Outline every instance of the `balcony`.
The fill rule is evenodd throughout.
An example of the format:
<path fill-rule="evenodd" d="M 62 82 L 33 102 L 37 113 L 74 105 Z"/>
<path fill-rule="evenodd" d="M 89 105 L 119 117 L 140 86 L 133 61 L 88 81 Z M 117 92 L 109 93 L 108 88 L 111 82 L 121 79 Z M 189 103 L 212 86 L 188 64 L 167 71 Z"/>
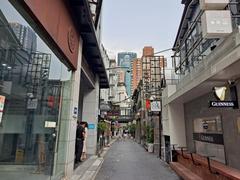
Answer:
<path fill-rule="evenodd" d="M 229 79 L 235 79 L 235 77 L 238 77 L 239 71 L 238 67 L 240 66 L 239 58 L 240 56 L 240 29 L 235 29 L 235 31 L 228 37 L 224 40 L 215 48 L 213 52 L 204 57 L 204 59 L 198 63 L 198 65 L 191 69 L 191 71 L 180 78 L 179 82 L 176 87 L 175 93 L 168 99 L 168 103 L 178 99 L 180 97 L 186 102 L 190 101 L 194 97 L 199 97 L 207 93 L 212 90 L 213 86 L 222 86 L 226 84 Z"/>

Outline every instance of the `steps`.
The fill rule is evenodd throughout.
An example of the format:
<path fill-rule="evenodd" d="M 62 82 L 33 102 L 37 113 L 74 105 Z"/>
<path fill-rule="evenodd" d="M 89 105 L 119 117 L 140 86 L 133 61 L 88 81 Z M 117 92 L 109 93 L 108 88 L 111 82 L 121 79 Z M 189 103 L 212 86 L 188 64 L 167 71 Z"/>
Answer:
<path fill-rule="evenodd" d="M 177 162 L 172 162 L 171 161 L 170 166 L 179 176 L 185 180 L 203 180 L 203 179 L 194 173 L 189 169 L 185 167 L 181 164 Z"/>

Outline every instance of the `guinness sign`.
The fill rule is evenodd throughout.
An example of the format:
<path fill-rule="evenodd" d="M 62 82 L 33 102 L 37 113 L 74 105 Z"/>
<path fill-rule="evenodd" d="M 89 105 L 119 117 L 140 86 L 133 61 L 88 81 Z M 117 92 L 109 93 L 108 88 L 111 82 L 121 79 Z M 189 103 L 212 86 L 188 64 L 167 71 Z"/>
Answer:
<path fill-rule="evenodd" d="M 235 101 L 210 101 L 209 107 L 225 108 L 232 108 L 237 107 L 237 102 Z"/>
<path fill-rule="evenodd" d="M 223 134 L 206 133 L 194 133 L 193 135 L 193 139 L 197 141 L 205 142 L 214 144 L 218 144 L 222 145 L 224 144 L 223 135 Z"/>

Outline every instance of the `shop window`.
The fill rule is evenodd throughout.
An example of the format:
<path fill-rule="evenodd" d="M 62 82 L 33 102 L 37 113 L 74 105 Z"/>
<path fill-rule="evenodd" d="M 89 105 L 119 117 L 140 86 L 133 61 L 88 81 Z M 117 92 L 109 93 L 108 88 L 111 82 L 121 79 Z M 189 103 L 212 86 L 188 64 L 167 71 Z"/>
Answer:
<path fill-rule="evenodd" d="M 45 179 L 45 176 L 50 176 L 53 171 L 53 163 L 58 161 L 58 159 L 54 160 L 58 145 L 55 138 L 59 135 L 60 129 L 57 129 L 60 125 L 61 103 L 63 103 L 63 99 L 69 99 L 71 90 L 70 87 L 71 72 L 59 59 L 31 27 L 35 24 L 29 24 L 23 18 L 8 1 L 1 1 L 0 12 L 0 165 L 14 165 L 16 172 L 20 172 L 18 166 L 21 170 L 21 174 L 26 173 L 26 177 L 30 174 L 37 173 L 42 175 L 41 179 Z M 58 155 L 63 155 L 65 152 L 58 151 Z M 50 127 L 47 124 L 55 125 Z M 11 179 L 11 172 L 8 177 Z M 65 104 L 67 108 L 67 102 Z M 60 171 L 58 167 L 56 169 Z"/>
<path fill-rule="evenodd" d="M 194 119 L 194 130 L 193 137 L 195 145 L 196 153 L 200 154 L 204 156 L 214 156 L 213 160 L 214 159 L 221 162 L 225 163 L 225 153 L 223 137 L 222 125 L 222 121 L 220 116 L 215 116 L 217 117 L 201 118 Z"/>

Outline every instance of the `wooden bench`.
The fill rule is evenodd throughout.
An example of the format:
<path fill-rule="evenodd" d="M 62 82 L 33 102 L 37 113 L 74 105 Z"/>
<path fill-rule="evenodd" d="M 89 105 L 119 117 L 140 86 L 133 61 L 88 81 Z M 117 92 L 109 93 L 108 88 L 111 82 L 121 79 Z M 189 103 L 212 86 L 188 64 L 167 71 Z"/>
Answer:
<path fill-rule="evenodd" d="M 177 162 L 172 162 L 171 161 L 170 166 L 179 176 L 185 180 L 203 180 L 202 178 L 197 175 L 187 168 L 185 167 L 181 164 Z"/>
<path fill-rule="evenodd" d="M 211 159 L 211 170 L 212 168 L 213 172 L 217 172 L 219 175 L 217 176 L 220 176 L 234 180 L 240 180 L 240 170 L 232 168 L 222 163 Z M 198 154 L 195 154 L 194 152 L 193 156 L 196 163 L 201 164 L 201 166 L 207 168 L 205 169 L 209 169 L 208 166 L 207 158 Z M 184 153 L 184 157 L 191 159 L 191 156 L 185 152 Z M 181 155 L 181 151 L 177 151 L 178 154 Z"/>

